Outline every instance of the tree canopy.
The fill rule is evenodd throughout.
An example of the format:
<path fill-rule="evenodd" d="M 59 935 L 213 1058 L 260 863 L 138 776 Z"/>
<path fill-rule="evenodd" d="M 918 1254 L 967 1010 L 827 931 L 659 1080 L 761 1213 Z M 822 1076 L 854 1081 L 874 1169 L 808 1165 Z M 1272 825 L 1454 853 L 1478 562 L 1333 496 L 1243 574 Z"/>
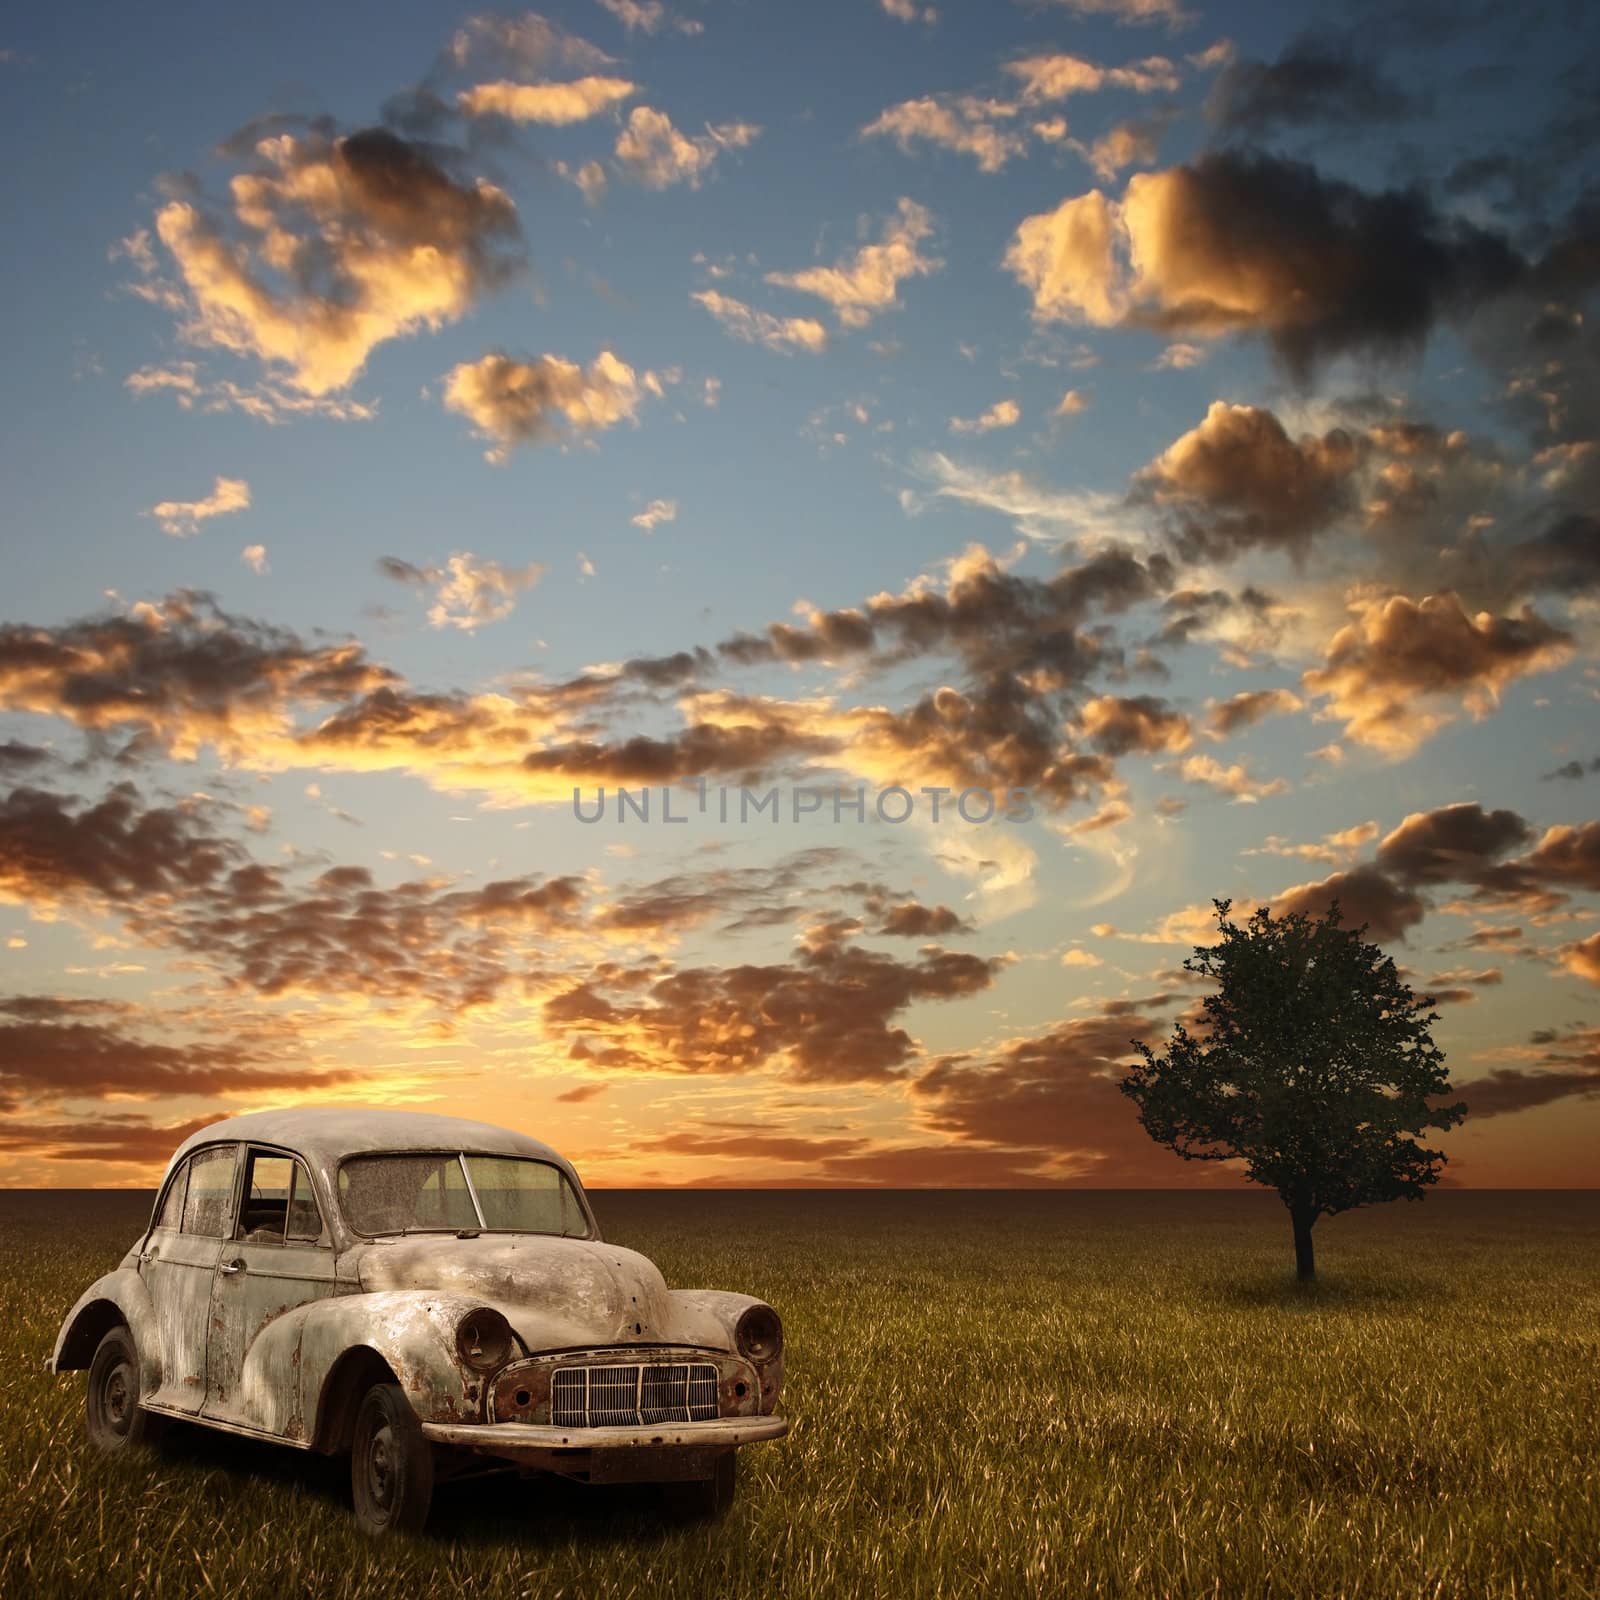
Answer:
<path fill-rule="evenodd" d="M 1276 918 L 1263 906 L 1241 926 L 1229 920 L 1230 900 L 1217 900 L 1219 943 L 1195 948 L 1184 969 L 1215 981 L 1193 1032 L 1180 1019 L 1162 1055 L 1136 1042 L 1141 1059 L 1121 1082 L 1151 1137 L 1189 1160 L 1240 1160 L 1249 1180 L 1276 1190 L 1292 1214 L 1300 1276 L 1314 1276 L 1310 1229 L 1319 1217 L 1398 1198 L 1417 1199 L 1437 1180 L 1446 1158 L 1418 1141 L 1429 1130 L 1447 1130 L 1464 1119 L 1466 1106 L 1435 1103 L 1451 1086 L 1430 1028 L 1438 1019 L 1430 997 L 1414 995 L 1390 957 L 1357 930 L 1343 927 L 1336 901 L 1319 920 L 1298 912 Z"/>

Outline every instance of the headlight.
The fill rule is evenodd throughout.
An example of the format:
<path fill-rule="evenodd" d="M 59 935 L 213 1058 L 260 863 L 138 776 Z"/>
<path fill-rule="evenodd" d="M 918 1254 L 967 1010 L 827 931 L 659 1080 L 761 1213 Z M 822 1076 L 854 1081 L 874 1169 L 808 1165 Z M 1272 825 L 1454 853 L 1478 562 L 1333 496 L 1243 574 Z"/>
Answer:
<path fill-rule="evenodd" d="M 764 1304 L 757 1304 L 746 1309 L 739 1319 L 735 1331 L 735 1342 L 740 1353 L 758 1363 L 770 1361 L 781 1352 L 783 1345 L 783 1333 L 781 1320 L 775 1310 Z"/>
<path fill-rule="evenodd" d="M 502 1366 L 511 1356 L 514 1336 L 511 1327 L 502 1314 L 490 1308 L 481 1308 L 466 1315 L 457 1326 L 456 1335 L 457 1350 L 462 1360 L 475 1371 L 488 1372 Z"/>

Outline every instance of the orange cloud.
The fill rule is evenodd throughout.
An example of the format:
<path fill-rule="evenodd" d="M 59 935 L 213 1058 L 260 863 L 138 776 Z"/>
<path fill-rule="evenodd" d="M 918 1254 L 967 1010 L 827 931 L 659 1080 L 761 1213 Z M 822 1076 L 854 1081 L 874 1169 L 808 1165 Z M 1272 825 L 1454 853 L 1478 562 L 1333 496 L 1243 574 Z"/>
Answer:
<path fill-rule="evenodd" d="M 607 350 L 600 353 L 587 369 L 553 354 L 522 361 L 498 352 L 455 366 L 445 377 L 444 406 L 468 418 L 480 434 L 492 442 L 486 458 L 501 464 L 517 446 L 541 443 L 555 436 L 560 422 L 576 437 L 604 431 L 622 422 L 636 420 L 638 408 L 647 396 L 662 396 L 661 380 L 651 371 L 638 372 Z"/>
<path fill-rule="evenodd" d="M 517 122 L 562 126 L 586 120 L 636 93 L 638 86 L 626 79 L 594 75 L 567 82 L 523 83 L 501 80 L 476 85 L 457 96 L 460 107 L 469 116 L 498 115 Z"/>
<path fill-rule="evenodd" d="M 521 242 L 516 208 L 507 195 L 485 179 L 458 180 L 443 169 L 434 153 L 382 128 L 335 137 L 284 133 L 259 139 L 253 152 L 261 165 L 236 175 L 231 184 L 232 216 L 220 222 L 189 200 L 171 200 L 156 216 L 156 231 L 182 279 L 175 296 L 186 313 L 185 336 L 282 367 L 295 387 L 313 397 L 343 389 L 360 373 L 373 349 L 384 342 L 459 320 L 482 296 L 520 266 Z"/>
<path fill-rule="evenodd" d="M 931 274 L 943 265 L 939 260 L 922 255 L 920 247 L 933 233 L 933 220 L 926 208 L 907 198 L 900 199 L 897 211 L 884 222 L 881 240 L 828 267 L 814 267 L 791 273 L 768 272 L 766 282 L 814 295 L 833 307 L 843 328 L 864 327 L 875 315 L 898 306 L 899 283 L 909 278 Z"/>
<path fill-rule="evenodd" d="M 1328 702 L 1320 714 L 1343 721 L 1345 737 L 1396 756 L 1408 754 L 1451 719 L 1450 703 L 1463 705 L 1477 719 L 1492 712 L 1504 687 L 1519 677 L 1553 669 L 1570 657 L 1571 637 L 1526 607 L 1518 616 L 1468 615 L 1455 594 L 1445 593 L 1414 601 L 1403 595 L 1360 601 L 1350 607 L 1357 620 L 1339 630 L 1327 646 L 1326 665 L 1306 671 L 1302 681 L 1309 693 Z"/>

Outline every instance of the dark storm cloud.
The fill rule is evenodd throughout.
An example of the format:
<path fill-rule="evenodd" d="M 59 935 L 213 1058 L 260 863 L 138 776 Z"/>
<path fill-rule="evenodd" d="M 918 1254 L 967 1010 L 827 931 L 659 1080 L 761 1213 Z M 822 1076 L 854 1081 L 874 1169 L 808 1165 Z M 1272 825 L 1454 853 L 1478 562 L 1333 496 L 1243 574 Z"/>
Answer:
<path fill-rule="evenodd" d="M 491 1003 L 508 983 L 528 970 L 545 937 L 578 927 L 584 889 L 580 879 L 530 876 L 455 889 L 422 880 L 380 887 L 363 867 L 333 868 L 302 888 L 273 882 L 261 893 L 208 895 L 156 931 L 167 940 L 202 956 L 233 984 L 270 998 L 288 994 L 430 1004 L 448 1016 Z"/>
<path fill-rule="evenodd" d="M 1510 863 L 1510 870 L 1526 875 L 1546 888 L 1565 891 L 1578 890 L 1600 893 L 1600 822 L 1592 821 L 1575 826 L 1561 825 L 1548 828 L 1532 851 Z"/>
<path fill-rule="evenodd" d="M 76 899 L 132 900 L 191 893 L 216 883 L 243 858 L 237 846 L 212 831 L 196 806 L 144 807 L 136 788 L 124 783 L 90 806 L 75 798 L 32 788 L 16 789 L 0 803 L 0 897 L 41 908 Z"/>
<path fill-rule="evenodd" d="M 1451 1096 L 1465 1101 L 1470 1119 L 1477 1120 L 1574 1098 L 1588 1100 L 1600 1096 L 1600 1064 L 1584 1067 L 1536 1069 L 1500 1068 L 1455 1086 Z"/>
<path fill-rule="evenodd" d="M 986 1060 L 960 1056 L 943 1058 L 914 1081 L 913 1090 L 919 1118 L 934 1131 L 956 1142 L 953 1154 L 976 1157 L 981 1151 L 993 1162 L 1035 1170 L 1046 1157 L 1078 1159 L 1082 1168 L 1074 1174 L 1093 1182 L 1132 1186 L 1167 1180 L 1173 1175 L 1169 1153 L 1152 1144 L 1118 1085 L 1123 1067 L 1134 1058 L 1134 1041 L 1153 1043 L 1166 1026 L 1153 1013 L 1172 1001 L 1169 995 L 1103 1006 L 1100 1014 L 1064 1022 L 1039 1035 L 1016 1040 Z"/>
<path fill-rule="evenodd" d="M 1474 889 L 1474 898 L 1487 903 L 1499 902 L 1536 914 L 1558 907 L 1574 892 L 1600 892 L 1600 822 L 1548 827 L 1529 850 L 1534 830 L 1513 810 L 1486 811 L 1476 803 L 1464 802 L 1410 815 L 1379 844 L 1376 867 L 1406 886 L 1462 885 Z M 1489 929 L 1462 942 L 1511 946 L 1521 939 L 1520 929 Z M 1574 970 L 1581 970 L 1581 961 L 1568 958 Z"/>
<path fill-rule="evenodd" d="M 581 982 L 544 1004 L 546 1026 L 573 1036 L 573 1057 L 604 1069 L 716 1075 L 752 1072 L 775 1064 L 798 1081 L 842 1083 L 891 1079 L 902 1075 L 916 1056 L 915 1040 L 893 1020 L 914 1002 L 965 997 L 988 989 L 1004 962 L 927 947 L 910 961 L 860 948 L 828 928 L 787 962 L 683 969 L 629 990 L 599 977 Z"/>
<path fill-rule="evenodd" d="M 1244 59 L 1230 64 L 1221 72 L 1207 101 L 1206 115 L 1223 133 L 1258 137 L 1269 132 L 1312 126 L 1362 128 L 1401 120 L 1424 112 L 1427 103 L 1390 78 L 1374 56 L 1362 52 L 1350 36 L 1327 33 L 1308 33 L 1296 38 L 1274 62 Z"/>
<path fill-rule="evenodd" d="M 1467 1103 L 1469 1116 L 1481 1118 L 1573 1097 L 1591 1099 L 1600 1094 L 1600 1068 L 1588 1070 L 1523 1072 L 1513 1069 L 1502 1069 L 1491 1072 L 1486 1077 L 1463 1084 L 1459 1092 Z"/>
<path fill-rule="evenodd" d="M 0 803 L 0 897 L 45 910 L 60 904 L 117 915 L 134 934 L 158 947 L 178 949 L 205 963 L 223 982 L 271 997 L 293 992 L 394 1001 L 411 999 L 454 1012 L 492 999 L 527 958 L 523 947 L 536 936 L 577 924 L 585 891 L 579 879 L 523 876 L 465 888 L 427 880 L 380 887 L 364 867 L 335 867 L 302 884 L 289 869 L 254 862 L 241 845 L 214 832 L 214 809 L 198 801 L 175 807 L 145 807 L 133 786 L 121 784 L 95 803 L 33 789 L 17 790 Z"/>
<path fill-rule="evenodd" d="M 1380 842 L 1376 857 L 1378 866 L 1407 884 L 1475 883 L 1481 881 L 1492 867 L 1514 849 L 1529 842 L 1533 833 L 1528 823 L 1516 812 L 1506 809 L 1487 811 L 1477 802 L 1463 802 L 1409 815 Z"/>
<path fill-rule="evenodd" d="M 0 775 L 10 777 L 34 770 L 51 762 L 54 758 L 48 750 L 15 740 L 8 740 L 0 744 Z"/>
<path fill-rule="evenodd" d="M 1596 756 L 1585 762 L 1574 759 L 1567 762 L 1551 771 L 1541 775 L 1544 781 L 1557 780 L 1578 781 L 1589 775 L 1600 773 L 1600 756 Z"/>
<path fill-rule="evenodd" d="M 1034 802 L 1054 810 L 1090 798 L 1115 780 L 1115 768 L 1109 756 L 1076 750 L 1063 738 L 1062 711 L 1052 698 L 1008 673 L 968 695 L 948 688 L 924 696 L 902 712 L 872 709 L 852 714 L 853 754 L 859 756 L 866 745 L 884 781 L 947 786 L 953 790 L 1027 788 Z"/>
<path fill-rule="evenodd" d="M 1262 331 L 1295 373 L 1305 376 L 1316 363 L 1342 353 L 1392 354 L 1416 350 L 1437 322 L 1463 316 L 1522 281 L 1529 268 L 1502 234 L 1441 213 L 1420 188 L 1367 191 L 1321 174 L 1313 166 L 1257 152 L 1223 151 L 1204 155 L 1192 164 L 1130 181 L 1131 227 L 1151 303 L 1135 304 L 1127 320 L 1174 332 Z"/>
<path fill-rule="evenodd" d="M 395 581 L 426 588 L 432 581 L 429 573 L 412 563 L 392 556 L 382 556 L 375 562 L 378 573 Z"/>
<path fill-rule="evenodd" d="M 1356 475 L 1366 442 L 1342 427 L 1292 440 L 1271 411 L 1216 400 L 1201 423 L 1173 443 L 1134 479 L 1133 501 L 1157 505 L 1168 520 L 1176 547 L 1186 560 L 1228 560 L 1254 547 L 1287 549 L 1302 554 L 1313 536 L 1352 510 Z"/>
<path fill-rule="evenodd" d="M 51 627 L 0 624 L 0 708 L 60 716 L 87 730 L 133 725 L 168 743 L 189 744 L 204 738 L 232 745 L 244 742 L 292 705 L 338 702 L 393 681 L 395 675 L 371 662 L 360 644 L 309 645 L 289 630 L 228 614 L 208 594 L 179 590 L 160 602 Z"/>
<path fill-rule="evenodd" d="M 802 756 L 831 754 L 841 748 L 838 738 L 807 731 L 803 723 L 775 705 L 755 708 L 753 720 L 744 724 L 698 723 L 666 736 L 633 735 L 610 742 L 575 739 L 527 754 L 521 764 L 527 773 L 560 775 L 576 784 L 649 786 L 706 776 L 753 784 L 773 770 Z"/>
<path fill-rule="evenodd" d="M 1186 589 L 1173 592 L 1164 599 L 1161 610 L 1164 620 L 1160 631 L 1152 642 L 1163 646 L 1178 647 L 1204 636 L 1223 619 L 1244 610 L 1257 623 L 1264 622 L 1273 605 L 1272 597 L 1248 585 L 1237 596 L 1223 589 L 1202 590 Z"/>
<path fill-rule="evenodd" d="M 154 1041 L 141 1035 L 147 1030 L 125 1007 L 113 1019 L 98 1005 L 87 1011 L 82 1002 L 50 996 L 15 996 L 0 1002 L 0 1097 L 25 1097 L 32 1102 L 85 1098 L 205 1095 L 272 1090 L 308 1091 L 344 1083 L 360 1075 L 352 1070 L 266 1061 L 238 1046 L 218 1043 Z"/>
<path fill-rule="evenodd" d="M 917 938 L 931 938 L 972 931 L 973 925 L 949 907 L 941 905 L 931 907 L 912 901 L 887 908 L 875 931 L 886 936 Z"/>
<path fill-rule="evenodd" d="M 1514 581 L 1527 588 L 1572 596 L 1585 595 L 1600 590 L 1600 516 L 1573 512 L 1557 516 L 1540 534 L 1511 547 L 1508 558 Z"/>
<path fill-rule="evenodd" d="M 652 689 L 675 689 L 707 671 L 713 666 L 712 654 L 701 646 L 690 650 L 677 651 L 664 656 L 632 658 L 625 662 L 616 675 L 624 681 L 636 682 Z"/>
<path fill-rule="evenodd" d="M 646 884 L 628 886 L 594 916 L 594 924 L 603 929 L 649 932 L 679 931 L 714 921 L 724 922 L 723 933 L 744 926 L 769 925 L 792 919 L 806 909 L 814 913 L 822 896 L 848 887 L 823 882 L 824 876 L 838 872 L 850 858 L 850 852 L 836 847 L 819 847 L 790 853 L 771 866 L 728 867 L 708 866 L 673 874 Z"/>
<path fill-rule="evenodd" d="M 192 1133 L 216 1120 L 214 1115 L 166 1125 L 153 1123 L 142 1116 L 77 1117 L 70 1121 L 50 1122 L 12 1118 L 0 1127 L 0 1149 L 56 1161 L 151 1165 L 165 1163 L 177 1146 Z"/>
<path fill-rule="evenodd" d="M 187 756 L 206 743 L 254 765 L 414 771 L 445 789 L 488 789 L 545 801 L 585 784 L 643 786 L 707 776 L 749 784 L 804 765 L 843 768 L 880 781 L 982 788 L 1033 787 L 1051 808 L 1088 798 L 1114 778 L 1106 753 L 1077 750 L 1067 736 L 1079 698 L 1096 674 L 1121 682 L 1130 670 L 1107 618 L 1166 592 L 1173 574 L 1169 560 L 1110 548 L 1043 580 L 1010 574 L 980 551 L 959 558 L 942 587 L 925 581 L 851 611 L 813 612 L 803 625 L 775 624 L 767 632 L 595 668 L 557 683 L 512 683 L 488 693 L 415 689 L 352 643 L 310 645 L 295 634 L 224 613 L 209 597 L 181 592 L 156 605 L 52 628 L 0 628 L 0 707 L 64 716 L 91 733 L 128 728 L 137 738 L 121 755 L 129 760 L 162 750 Z M 834 660 L 843 651 L 879 671 L 926 657 L 954 657 L 958 681 L 906 703 L 845 708 L 819 698 L 794 701 L 711 690 L 699 684 L 715 667 Z M 632 732 L 618 726 L 624 707 L 675 698 L 687 725 L 671 731 Z M 427 577 L 425 570 L 389 557 L 381 569 L 408 584 Z"/>
<path fill-rule="evenodd" d="M 1338 902 L 1343 926 L 1366 927 L 1371 938 L 1381 943 L 1403 941 L 1409 929 L 1423 921 L 1428 905 L 1418 893 L 1395 882 L 1375 867 L 1365 865 L 1333 874 L 1320 881 L 1292 886 L 1272 898 L 1274 914 L 1304 913 L 1314 918 L 1321 917 L 1332 903 Z"/>
<path fill-rule="evenodd" d="M 988 556 L 959 561 L 943 591 L 925 584 L 898 594 L 877 596 L 859 608 L 812 613 L 805 624 L 774 623 L 761 635 L 738 634 L 717 646 L 723 658 L 740 665 L 834 661 L 876 653 L 884 665 L 942 652 L 956 653 L 976 675 L 1045 668 L 1079 680 L 1102 662 L 1102 647 L 1080 630 L 1087 620 L 1122 612 L 1163 592 L 1171 584 L 1172 565 L 1161 555 L 1143 558 L 1113 546 L 1044 580 L 1006 572 Z"/>
<path fill-rule="evenodd" d="M 1158 697 L 1145 695 L 1134 697 L 1103 696 L 1086 703 L 1082 717 L 1084 733 L 1094 748 L 1109 756 L 1120 757 L 1136 752 L 1150 754 L 1186 748 L 1193 740 L 1189 717 Z"/>
<path fill-rule="evenodd" d="M 1303 703 L 1297 695 L 1282 687 L 1257 691 L 1241 691 L 1211 707 L 1210 724 L 1215 732 L 1227 736 L 1254 725 L 1268 716 L 1291 713 L 1302 709 Z"/>
<path fill-rule="evenodd" d="M 762 635 L 737 634 L 717 647 L 724 660 L 740 665 L 860 660 L 877 669 L 934 655 L 953 655 L 965 669 L 961 684 L 939 689 L 900 709 L 881 707 L 839 713 L 823 720 L 848 746 L 857 768 L 892 781 L 986 788 L 1028 787 L 1053 808 L 1087 796 L 1113 776 L 1107 757 L 1077 750 L 1062 735 L 1074 696 L 1094 674 L 1122 675 L 1125 662 L 1101 620 L 1159 595 L 1171 584 L 1172 564 L 1160 555 L 1142 559 L 1113 546 L 1044 580 L 1011 574 L 981 551 L 954 562 L 944 588 L 925 582 L 847 610 L 813 611 L 803 624 L 774 623 Z"/>

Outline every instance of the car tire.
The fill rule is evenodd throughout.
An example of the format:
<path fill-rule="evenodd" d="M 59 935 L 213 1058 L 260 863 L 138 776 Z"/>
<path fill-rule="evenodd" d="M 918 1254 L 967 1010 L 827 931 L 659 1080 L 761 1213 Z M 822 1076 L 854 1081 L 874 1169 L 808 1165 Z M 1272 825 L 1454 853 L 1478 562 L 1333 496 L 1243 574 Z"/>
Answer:
<path fill-rule="evenodd" d="M 713 1520 L 724 1516 L 731 1508 L 736 1497 L 737 1481 L 737 1452 L 730 1449 L 718 1459 L 713 1476 L 707 1479 L 665 1483 L 660 1486 L 667 1510 L 676 1518 L 687 1521 Z"/>
<path fill-rule="evenodd" d="M 434 1453 L 402 1388 L 394 1382 L 375 1384 L 363 1398 L 354 1423 L 351 1454 L 352 1497 L 356 1521 L 365 1532 L 377 1535 L 420 1531 L 427 1519 L 434 1485 Z"/>
<path fill-rule="evenodd" d="M 85 1407 L 87 1435 L 92 1445 L 105 1453 L 118 1453 L 154 1442 L 164 1430 L 166 1419 L 149 1412 L 140 1403 L 141 1393 L 139 1355 L 128 1327 L 119 1325 L 109 1330 L 98 1343 L 89 1368 Z"/>

